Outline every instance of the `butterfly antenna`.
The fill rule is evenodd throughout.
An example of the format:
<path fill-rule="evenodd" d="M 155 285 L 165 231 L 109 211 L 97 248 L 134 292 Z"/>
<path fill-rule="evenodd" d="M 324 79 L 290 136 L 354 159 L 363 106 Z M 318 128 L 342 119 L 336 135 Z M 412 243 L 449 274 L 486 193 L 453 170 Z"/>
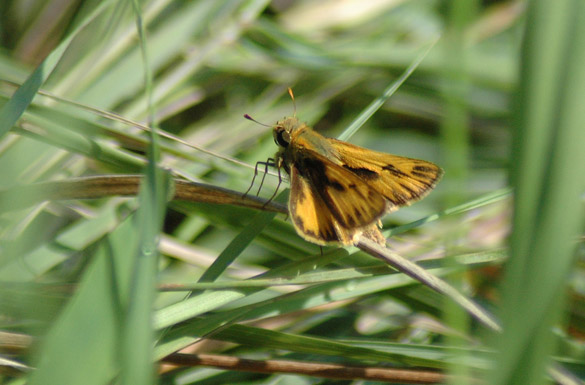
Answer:
<path fill-rule="evenodd" d="M 254 122 L 260 125 L 271 128 L 274 127 L 260 122 L 256 120 L 249 115 L 248 114 L 244 114 L 244 118 L 245 118 Z"/>
<path fill-rule="evenodd" d="M 293 92 L 291 88 L 289 86 L 288 91 L 288 92 L 292 100 L 293 104 L 293 117 L 296 117 L 296 104 Z"/>

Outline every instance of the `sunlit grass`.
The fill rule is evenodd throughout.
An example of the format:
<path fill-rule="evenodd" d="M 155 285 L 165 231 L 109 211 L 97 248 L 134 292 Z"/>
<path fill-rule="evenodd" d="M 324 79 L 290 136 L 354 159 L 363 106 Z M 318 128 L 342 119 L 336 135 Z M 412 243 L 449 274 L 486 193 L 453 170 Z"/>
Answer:
<path fill-rule="evenodd" d="M 525 372 L 541 379 L 550 353 L 576 373 L 583 372 L 581 267 L 575 267 L 571 299 L 562 300 L 577 243 L 582 254 L 583 175 L 581 171 L 584 116 L 578 107 L 583 98 L 583 23 L 572 24 L 571 14 L 583 16 L 582 6 L 567 0 L 555 12 L 557 26 L 542 21 L 539 7 L 524 16 L 521 4 L 504 2 L 479 7 L 454 42 L 465 56 L 465 94 L 451 93 L 445 71 L 445 8 L 427 1 L 379 2 L 375 10 L 357 3 L 296 1 L 288 7 L 279 2 L 232 0 L 228 1 L 154 2 L 144 4 L 145 39 L 153 82 L 147 91 L 133 8 L 124 2 L 101 2 L 100 9 L 85 1 L 75 13 L 57 8 L 56 27 L 40 14 L 20 12 L 16 1 L 5 4 L 2 19 L 9 19 L 0 54 L 0 78 L 26 87 L 0 83 L 0 190 L 82 176 L 141 173 L 147 163 L 149 133 L 107 112 L 141 123 L 148 121 L 148 96 L 152 98 L 155 119 L 163 130 L 193 145 L 187 146 L 169 137 L 159 137 L 160 164 L 169 174 L 243 193 L 250 185 L 254 164 L 275 154 L 271 130 L 242 118 L 245 113 L 268 125 L 294 112 L 286 87 L 294 88 L 297 116 L 328 136 L 338 136 L 438 38 L 442 38 L 394 94 L 349 141 L 368 148 L 436 162 L 445 168 L 446 180 L 425 200 L 384 218 L 385 232 L 394 251 L 413 260 L 438 277 L 452 280 L 464 293 L 503 318 L 504 342 L 494 345 L 495 335 L 467 316 L 458 330 L 447 321 L 445 298 L 355 248 L 321 250 L 299 238 L 285 216 L 239 207 L 205 203 L 167 202 L 157 275 L 166 290 L 149 297 L 148 265 L 139 266 L 158 225 L 140 210 L 159 212 L 171 195 L 153 187 L 151 199 L 111 197 L 53 202 L 8 212 L 0 201 L 0 330 L 34 337 L 32 344 L 12 351 L 6 383 L 108 384 L 119 373 L 128 384 L 152 373 L 137 356 L 159 359 L 201 340 L 190 351 L 259 359 L 289 359 L 371 366 L 422 367 L 445 371 L 461 365 L 467 375 L 513 385 Z M 226 373 L 196 367 L 178 369 L 159 376 L 163 382 L 253 383 L 285 381 L 286 375 Z M 493 346 L 503 351 L 499 376 L 488 377 Z M 511 255 L 510 268 L 505 295 L 498 291 L 500 268 Z M 259 196 L 269 198 L 278 182 L 274 172 L 267 176 Z M 561 326 L 554 338 L 564 349 L 555 351 L 550 345 L 552 324 Z M 519 55 L 524 21 L 530 42 Z M 511 169 L 516 189 L 513 206 L 507 177 Z M 550 320 L 533 319 L 553 302 Z M 522 354 L 533 346 L 539 346 L 530 359 Z M 560 52 L 535 49 L 549 43 Z M 156 345 L 149 351 L 151 332 L 156 333 Z M 16 363 L 38 368 L 29 373 Z M 146 317 L 152 300 L 152 323 Z M 528 319 L 538 333 L 529 334 Z M 38 88 L 58 98 L 37 94 Z M 513 224 L 511 247 L 506 240 Z M 214 346 L 206 345 L 209 338 L 220 342 Z"/>

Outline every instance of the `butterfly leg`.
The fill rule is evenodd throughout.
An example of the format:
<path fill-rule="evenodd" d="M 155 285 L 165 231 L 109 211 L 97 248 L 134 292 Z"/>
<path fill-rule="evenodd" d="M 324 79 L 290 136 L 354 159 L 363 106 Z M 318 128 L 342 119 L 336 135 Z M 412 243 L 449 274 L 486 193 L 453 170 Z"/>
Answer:
<path fill-rule="evenodd" d="M 258 196 L 265 179 L 266 175 L 268 171 L 268 167 L 276 167 L 276 164 L 274 159 L 272 158 L 268 158 L 266 162 L 258 162 L 257 165 L 259 164 L 263 164 L 265 167 L 263 176 L 258 190 L 256 196 Z M 280 180 L 280 173 L 279 175 L 279 182 Z"/>
<path fill-rule="evenodd" d="M 263 206 L 264 207 L 276 197 L 277 193 L 282 181 L 281 172 L 281 165 L 279 164 L 274 164 L 275 167 L 277 167 L 278 177 L 278 183 L 273 194 L 267 201 Z"/>
<path fill-rule="evenodd" d="M 266 162 L 257 162 L 255 166 L 253 179 L 249 187 L 246 191 L 242 196 L 242 198 L 246 197 L 253 186 L 256 178 L 258 174 L 258 166 L 260 165 L 264 165 L 265 167 L 265 173 L 263 178 L 259 189 L 257 195 L 256 193 L 257 196 L 259 192 L 264 180 L 265 175 L 267 171 L 268 166 L 273 166 L 274 164 L 274 159 L 270 158 L 266 160 L 268 161 Z"/>

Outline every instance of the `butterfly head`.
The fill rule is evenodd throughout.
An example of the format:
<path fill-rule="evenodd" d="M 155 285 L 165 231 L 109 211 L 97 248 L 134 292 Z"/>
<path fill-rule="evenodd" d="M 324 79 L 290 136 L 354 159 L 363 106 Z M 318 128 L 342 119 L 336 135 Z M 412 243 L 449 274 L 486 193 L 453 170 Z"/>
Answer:
<path fill-rule="evenodd" d="M 290 144 L 292 133 L 304 125 L 295 117 L 292 117 L 287 117 L 277 122 L 273 129 L 273 134 L 275 143 L 280 147 L 285 148 Z"/>

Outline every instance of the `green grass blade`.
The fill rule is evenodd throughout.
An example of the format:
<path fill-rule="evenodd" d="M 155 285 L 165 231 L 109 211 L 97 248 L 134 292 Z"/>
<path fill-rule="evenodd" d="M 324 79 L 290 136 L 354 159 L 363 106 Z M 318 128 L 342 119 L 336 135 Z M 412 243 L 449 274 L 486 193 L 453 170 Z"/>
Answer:
<path fill-rule="evenodd" d="M 210 267 L 205 272 L 201 277 L 198 282 L 214 282 L 223 272 L 237 257 L 241 252 L 247 248 L 255 237 L 267 226 L 272 222 L 276 214 L 268 212 L 263 212 L 256 215 L 251 221 L 252 225 L 247 227 L 235 237 L 221 253 Z"/>
<path fill-rule="evenodd" d="M 130 301 L 129 283 L 132 270 L 131 259 L 126 257 L 135 250 L 137 236 L 132 219 L 131 217 L 102 241 L 77 287 L 77 291 L 51 327 L 36 360 L 36 368 L 30 379 L 30 384 L 81 384 L 98 385 L 108 383 L 119 370 L 119 356 L 120 318 L 122 307 Z"/>
<path fill-rule="evenodd" d="M 122 344 L 122 363 L 121 384 L 155 384 L 153 361 L 154 332 L 152 323 L 156 278 L 158 273 L 159 259 L 158 242 L 162 229 L 166 208 L 168 187 L 171 179 L 169 173 L 159 168 L 160 153 L 157 130 L 149 131 L 150 137 L 148 148 L 148 162 L 144 171 L 145 177 L 140 187 L 139 198 L 140 206 L 136 214 L 139 237 L 137 252 L 134 259 L 130 290 L 132 301 L 128 302 L 128 311 L 124 321 Z M 146 35 L 142 17 L 142 11 L 138 0 L 133 0 L 133 5 L 136 16 L 136 21 L 144 67 L 145 81 L 145 91 L 148 95 L 147 100 L 148 119 L 150 127 L 157 127 L 154 118 L 154 107 L 152 103 L 153 88 L 149 57 L 146 45 Z"/>
<path fill-rule="evenodd" d="M 438 40 L 435 40 L 432 44 L 411 63 L 401 75 L 401 76 L 389 85 L 380 96 L 370 103 L 346 129 L 338 137 L 339 140 L 346 141 L 358 131 L 361 127 L 374 113 L 380 109 L 383 105 L 404 83 L 417 68 L 435 45 Z"/>
<path fill-rule="evenodd" d="M 88 14 L 84 19 L 45 59 L 33 72 L 19 89 L 14 94 L 8 102 L 4 105 L 0 111 L 0 138 L 4 136 L 14 125 L 22 115 L 33 99 L 40 88 L 51 74 L 61 59 L 64 53 L 78 33 L 88 24 L 104 11 L 110 4 L 112 0 L 102 1 L 90 14 Z"/>
<path fill-rule="evenodd" d="M 549 357 L 555 350 L 552 327 L 559 322 L 564 300 L 565 286 L 572 268 L 575 243 L 583 224 L 582 196 L 585 186 L 581 167 L 585 162 L 583 122 L 585 115 L 581 102 L 585 96 L 585 67 L 581 66 L 585 58 L 585 5 L 582 1 L 568 1 L 551 2 L 535 0 L 529 4 L 526 35 L 523 50 L 523 73 L 520 89 L 517 117 L 519 124 L 516 140 L 516 157 L 513 170 L 513 180 L 516 190 L 513 234 L 511 240 L 511 256 L 504 288 L 502 315 L 504 331 L 498 346 L 500 351 L 491 380 L 493 384 L 546 384 L 545 370 Z"/>

